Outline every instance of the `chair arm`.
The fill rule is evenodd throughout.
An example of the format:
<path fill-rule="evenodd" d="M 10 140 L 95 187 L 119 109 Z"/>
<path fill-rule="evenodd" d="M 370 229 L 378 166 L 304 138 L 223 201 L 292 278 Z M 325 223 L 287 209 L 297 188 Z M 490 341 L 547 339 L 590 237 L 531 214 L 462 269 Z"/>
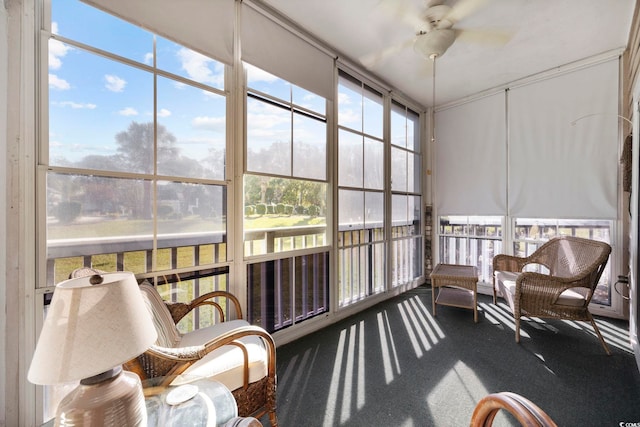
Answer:
<path fill-rule="evenodd" d="M 247 336 L 259 336 L 264 343 L 268 358 L 267 363 L 268 374 L 270 378 L 275 378 L 276 370 L 276 345 L 271 335 L 265 330 L 257 326 L 248 325 L 238 327 L 228 331 L 214 338 L 202 345 L 197 346 L 170 348 L 153 345 L 138 358 L 142 364 L 146 378 L 161 377 L 166 377 L 162 385 L 169 385 L 175 377 L 183 372 L 190 366 L 212 351 L 227 345 L 233 345 L 239 347 L 244 355 L 245 386 L 248 386 L 248 351 L 240 339 Z"/>
<path fill-rule="evenodd" d="M 216 301 L 211 300 L 215 298 L 226 298 L 233 303 L 235 310 L 237 319 L 242 319 L 242 311 L 240 303 L 236 296 L 224 290 L 219 290 L 206 293 L 194 299 L 190 303 L 176 302 L 171 302 L 165 301 L 165 304 L 169 310 L 173 319 L 176 324 L 191 311 L 197 307 L 204 306 L 212 306 L 217 310 L 221 322 L 225 321 L 224 311 L 221 305 Z"/>
<path fill-rule="evenodd" d="M 494 418 L 500 410 L 505 410 L 515 417 L 523 426 L 552 427 L 557 427 L 556 423 L 539 407 L 529 400 L 517 394 L 509 392 L 502 392 L 488 395 L 481 399 L 475 407 L 470 425 L 472 427 L 485 427 L 492 426 Z"/>
<path fill-rule="evenodd" d="M 238 347 L 242 350 L 244 357 L 244 388 L 246 389 L 249 384 L 249 356 L 245 344 L 238 340 L 246 336 L 257 336 L 261 338 L 265 345 L 265 349 L 267 353 L 267 377 L 275 380 L 276 372 L 276 346 L 272 336 L 267 331 L 260 327 L 252 325 L 248 325 L 235 328 L 220 335 L 214 339 L 204 344 L 204 350 L 205 354 L 226 345 L 234 345 Z"/>
<path fill-rule="evenodd" d="M 493 257 L 493 271 L 499 271 L 520 272 L 527 263 L 528 262 L 528 258 L 513 256 L 505 254 L 498 254 Z"/>
<path fill-rule="evenodd" d="M 544 306 L 548 306 L 555 303 L 560 295 L 569 288 L 586 288 L 590 291 L 589 284 L 582 280 L 578 280 L 574 277 L 560 277 L 534 272 L 523 272 L 516 280 L 515 299 L 529 306 L 532 304 L 537 307 Z M 588 304 L 590 297 L 586 301 Z"/>
<path fill-rule="evenodd" d="M 267 352 L 275 354 L 275 343 L 271 335 L 261 328 L 257 326 L 248 325 L 238 327 L 224 333 L 214 338 L 202 345 L 185 347 L 178 347 L 172 348 L 153 345 L 146 351 L 154 356 L 178 362 L 194 362 L 202 358 L 209 353 L 217 349 L 226 345 L 238 345 L 234 342 L 243 337 L 255 335 L 260 337 L 266 342 Z"/>

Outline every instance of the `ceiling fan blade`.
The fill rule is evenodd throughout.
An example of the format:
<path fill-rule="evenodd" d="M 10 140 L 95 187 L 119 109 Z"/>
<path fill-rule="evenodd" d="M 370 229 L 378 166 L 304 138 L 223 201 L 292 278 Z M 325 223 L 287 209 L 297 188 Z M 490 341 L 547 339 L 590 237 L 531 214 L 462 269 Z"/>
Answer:
<path fill-rule="evenodd" d="M 381 63 L 394 54 L 412 45 L 415 40 L 415 36 L 398 44 L 390 46 L 380 51 L 371 53 L 363 56 L 359 59 L 362 64 L 367 68 L 373 68 Z"/>
<path fill-rule="evenodd" d="M 420 11 L 411 1 L 385 0 L 380 0 L 377 5 L 376 9 L 387 16 L 390 16 L 399 21 L 416 32 L 421 31 L 428 31 L 431 29 L 430 23 L 422 19 Z"/>
<path fill-rule="evenodd" d="M 507 30 L 489 29 L 456 29 L 456 40 L 467 42 L 478 43 L 489 45 L 494 45 L 501 46 L 507 44 L 513 36 L 513 32 Z"/>
<path fill-rule="evenodd" d="M 486 5 L 490 0 L 459 0 L 451 9 L 443 19 L 451 22 L 455 24 L 455 23 L 460 21 Z"/>

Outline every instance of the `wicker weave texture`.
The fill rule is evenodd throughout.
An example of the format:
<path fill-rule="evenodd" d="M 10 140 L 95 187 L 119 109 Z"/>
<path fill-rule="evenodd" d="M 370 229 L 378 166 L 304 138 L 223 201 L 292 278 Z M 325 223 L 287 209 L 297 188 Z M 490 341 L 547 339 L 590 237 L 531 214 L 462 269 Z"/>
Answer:
<path fill-rule="evenodd" d="M 494 277 L 493 281 L 494 302 L 495 304 L 498 290 L 509 304 L 516 322 L 516 341 L 519 341 L 520 317 L 536 317 L 562 319 L 578 321 L 590 321 L 606 352 L 611 354 L 593 319 L 588 307 L 596 287 L 609 259 L 611 248 L 608 243 L 571 236 L 562 236 L 549 240 L 528 257 L 519 257 L 502 254 L 496 255 L 493 260 Z M 496 279 L 496 274 L 500 271 L 520 273 L 517 277 L 513 296 L 502 282 Z M 570 289 L 584 296 L 583 305 L 566 305 L 558 302 L 561 294 Z M 549 270 L 549 275 L 523 270 L 530 264 L 541 264 Z"/>
<path fill-rule="evenodd" d="M 154 345 L 138 357 L 123 364 L 124 368 L 135 373 L 144 381 L 153 382 L 155 386 L 160 388 L 169 386 L 176 377 L 184 372 L 193 364 L 214 350 L 229 345 L 240 347 L 245 355 L 244 385 L 232 391 L 238 406 L 239 417 L 261 416 L 268 413 L 271 426 L 277 427 L 278 423 L 276 413 L 276 343 L 268 332 L 258 326 L 248 325 L 232 329 L 199 346 L 185 347 L 162 347 Z M 222 305 L 217 299 L 224 298 L 228 299 L 235 310 L 236 318 L 242 319 L 242 311 L 239 301 L 234 295 L 224 291 L 213 291 L 199 297 L 188 303 L 169 303 L 165 302 L 175 323 L 197 307 L 211 305 L 217 310 L 220 321 L 231 320 L 225 318 Z M 249 336 L 255 336 L 261 339 L 265 347 L 267 356 L 267 375 L 260 380 L 250 383 L 248 379 L 249 372 L 247 351 L 240 339 Z M 105 272 L 90 268 L 82 268 L 72 272 L 71 277 L 81 277 Z"/>

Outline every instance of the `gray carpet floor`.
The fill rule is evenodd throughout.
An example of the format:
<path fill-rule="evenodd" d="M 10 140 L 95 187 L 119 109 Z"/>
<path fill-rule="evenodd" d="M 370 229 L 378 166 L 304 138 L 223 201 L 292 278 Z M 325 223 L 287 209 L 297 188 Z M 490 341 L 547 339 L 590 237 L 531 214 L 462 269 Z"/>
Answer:
<path fill-rule="evenodd" d="M 584 426 L 616 426 L 640 422 L 640 376 L 628 338 L 628 324 L 624 321 L 597 317 L 597 323 L 614 354 L 607 356 L 590 326 L 583 322 L 529 320 L 523 323 L 521 344 L 515 343 L 512 318 L 505 303 L 494 306 L 489 296 L 479 296 L 479 322 L 474 324 L 472 311 L 449 307 L 438 307 L 437 317 L 433 317 L 431 307 L 431 287 L 425 285 L 386 301 L 338 323 L 278 348 L 277 359 L 278 387 L 278 419 L 281 427 L 306 426 L 468 426 L 476 403 L 487 394 L 504 391 L 515 392 L 531 400 L 541 408 L 561 427 Z M 520 425 L 502 410 L 493 426 Z M 268 417 L 261 420 L 268 427 Z"/>

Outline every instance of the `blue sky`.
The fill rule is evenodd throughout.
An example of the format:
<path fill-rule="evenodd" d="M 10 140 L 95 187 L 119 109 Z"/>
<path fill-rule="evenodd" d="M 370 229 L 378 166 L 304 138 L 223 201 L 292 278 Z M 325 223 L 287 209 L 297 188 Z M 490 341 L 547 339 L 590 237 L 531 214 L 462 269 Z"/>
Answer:
<path fill-rule="evenodd" d="M 109 59 L 63 43 L 57 40 L 49 40 L 49 130 L 51 163 L 56 164 L 60 158 L 76 161 L 89 154 L 112 155 L 116 151 L 115 134 L 125 130 L 132 121 L 143 123 L 154 121 L 154 86 L 153 74 L 147 70 Z M 158 76 L 157 87 L 157 120 L 176 136 L 183 155 L 198 159 L 204 157 L 210 148 L 225 149 L 226 101 L 223 95 Z M 51 32 L 94 47 L 106 50 L 144 65 L 153 66 L 153 37 L 150 33 L 76 1 L 53 1 Z M 224 80 L 224 65 L 168 40 L 157 37 L 157 65 L 172 73 L 223 90 Z"/>
<path fill-rule="evenodd" d="M 149 32 L 75 0 L 53 0 L 51 32 L 87 45 L 113 53 L 141 65 L 136 67 L 53 40 L 49 44 L 49 113 L 50 163 L 55 165 L 65 161 L 77 161 L 88 155 L 112 155 L 116 153 L 115 134 L 125 130 L 132 121 L 144 123 L 153 121 L 154 113 L 153 94 L 154 76 L 144 65 L 153 66 L 153 34 Z M 211 149 L 224 150 L 226 138 L 226 98 L 220 94 L 159 76 L 157 80 L 157 121 L 175 135 L 182 154 L 194 159 L 203 159 Z M 185 47 L 157 36 L 156 59 L 158 68 L 220 90 L 224 90 L 224 65 Z M 341 85 L 338 96 L 340 124 L 382 138 L 382 105 L 362 96 L 358 89 Z M 290 138 L 290 121 L 275 107 L 249 100 L 247 115 L 252 127 L 248 131 L 248 138 L 257 148 Z M 325 99 L 247 64 L 249 87 L 288 100 L 291 91 L 294 103 L 325 115 Z M 405 133 L 405 117 L 392 111 L 392 141 L 401 146 L 406 146 Z M 296 128 L 294 138 L 311 142 L 318 139 L 317 129 L 303 127 Z"/>

